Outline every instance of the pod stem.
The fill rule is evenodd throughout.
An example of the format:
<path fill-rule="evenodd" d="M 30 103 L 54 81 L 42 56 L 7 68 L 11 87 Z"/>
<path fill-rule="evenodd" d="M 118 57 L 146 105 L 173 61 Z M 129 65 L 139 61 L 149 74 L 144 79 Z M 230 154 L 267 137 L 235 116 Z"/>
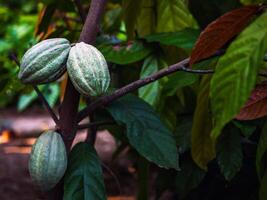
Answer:
<path fill-rule="evenodd" d="M 48 112 L 49 114 L 52 118 L 56 125 L 56 127 L 59 127 L 60 123 L 59 124 L 59 120 L 57 116 L 51 107 L 42 93 L 36 85 L 32 85 L 33 88 L 37 94 L 38 97 L 41 101 Z M 20 63 L 17 57 L 14 53 L 13 53 L 9 55 L 9 58 L 14 61 L 17 65 L 19 67 L 20 67 Z"/>

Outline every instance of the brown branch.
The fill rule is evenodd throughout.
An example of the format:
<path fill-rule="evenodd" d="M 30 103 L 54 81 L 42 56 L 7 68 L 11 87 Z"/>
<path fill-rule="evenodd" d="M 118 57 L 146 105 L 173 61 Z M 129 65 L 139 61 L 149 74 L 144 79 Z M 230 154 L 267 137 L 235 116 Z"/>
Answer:
<path fill-rule="evenodd" d="M 79 122 L 87 116 L 97 108 L 101 106 L 104 106 L 113 101 L 128 93 L 129 93 L 141 87 L 157 80 L 163 77 L 173 73 L 177 71 L 181 71 L 183 67 L 184 67 L 188 66 L 189 60 L 188 58 L 184 60 L 167 68 L 165 68 L 159 71 L 154 74 L 143 79 L 140 79 L 125 86 L 117 90 L 112 94 L 107 96 L 104 96 L 100 98 L 94 102 L 89 106 L 82 110 L 78 113 L 77 122 Z"/>
<path fill-rule="evenodd" d="M 133 82 L 117 90 L 113 93 L 111 95 L 105 96 L 102 97 L 97 100 L 82 110 L 78 113 L 77 122 L 79 122 L 83 119 L 89 114 L 91 113 L 98 108 L 102 106 L 102 107 L 123 96 L 126 94 L 157 80 L 165 76 L 169 75 L 178 71 L 183 71 L 188 73 L 201 74 L 211 74 L 215 72 L 214 70 L 196 70 L 189 68 L 188 69 L 189 62 L 189 58 L 187 58 L 178 63 L 175 64 L 161 70 L 147 77 Z M 263 77 L 267 77 L 267 73 L 265 72 L 261 72 L 258 75 Z M 220 55 L 224 53 L 223 50 L 222 52 L 219 52 L 215 55 Z"/>
<path fill-rule="evenodd" d="M 32 85 L 33 88 L 37 94 L 38 97 L 41 101 L 48 112 L 50 116 L 51 116 L 57 127 L 59 127 L 60 123 L 59 124 L 59 120 L 58 118 L 43 95 L 42 93 L 36 85 Z M 15 54 L 11 54 L 10 53 L 9 58 L 12 60 L 16 63 L 18 67 L 20 67 L 20 63 L 16 55 Z"/>
<path fill-rule="evenodd" d="M 67 150 L 70 150 L 71 145 L 76 133 L 77 124 L 76 121 L 76 116 L 78 109 L 79 100 L 80 96 L 69 79 L 67 82 L 66 92 L 62 103 L 60 115 L 60 122 L 61 126 L 60 126 L 62 134 Z M 88 15 L 86 19 L 85 24 L 80 35 L 79 41 L 82 41 L 86 43 L 93 44 L 96 38 L 98 24 L 103 13 L 106 0 L 92 0 L 91 3 Z"/>
<path fill-rule="evenodd" d="M 70 80 L 68 79 L 64 97 L 61 107 L 60 116 L 60 131 L 67 150 L 69 152 L 73 141 L 75 137 L 77 128 L 76 118 L 78 110 L 80 95 L 76 90 Z M 106 5 L 106 0 L 91 0 L 90 8 L 84 25 L 82 31 L 80 35 L 79 42 L 84 42 L 89 44 L 93 44 L 95 42 L 96 36 L 98 30 L 98 26 L 101 17 L 104 11 L 105 3 Z M 57 185 L 49 194 L 49 200 L 59 200 L 63 199 L 63 178 Z"/>

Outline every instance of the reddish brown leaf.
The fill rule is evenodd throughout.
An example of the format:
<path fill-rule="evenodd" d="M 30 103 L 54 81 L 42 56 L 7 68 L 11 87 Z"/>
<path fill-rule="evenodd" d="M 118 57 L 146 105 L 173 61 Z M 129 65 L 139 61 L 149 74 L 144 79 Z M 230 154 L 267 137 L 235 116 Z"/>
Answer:
<path fill-rule="evenodd" d="M 265 81 L 260 84 L 256 86 L 251 95 L 245 106 L 241 109 L 240 113 L 236 116 L 236 119 L 241 120 L 251 120 L 259 118 L 267 115 L 267 81 Z"/>
<path fill-rule="evenodd" d="M 199 37 L 192 51 L 190 59 L 190 67 L 194 63 L 211 56 L 232 38 L 243 30 L 249 22 L 254 14 L 256 14 L 260 7 L 261 6 L 253 5 L 251 6 L 247 6 L 234 10 L 223 15 L 208 25 L 203 31 Z"/>

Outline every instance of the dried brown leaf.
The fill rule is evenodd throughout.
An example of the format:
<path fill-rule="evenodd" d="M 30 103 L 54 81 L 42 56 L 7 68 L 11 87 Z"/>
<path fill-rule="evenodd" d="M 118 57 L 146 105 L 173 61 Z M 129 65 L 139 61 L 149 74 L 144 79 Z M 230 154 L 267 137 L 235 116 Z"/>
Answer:
<path fill-rule="evenodd" d="M 251 120 L 259 118 L 267 115 L 267 81 L 265 81 L 260 84 L 256 86 L 251 95 L 245 106 L 241 109 L 240 113 L 236 116 L 236 119 L 241 120 Z"/>
<path fill-rule="evenodd" d="M 199 37 L 192 51 L 189 63 L 190 63 L 190 66 L 195 63 L 201 60 L 209 57 L 216 53 L 216 51 L 222 47 L 231 39 L 243 30 L 249 22 L 253 16 L 259 11 L 260 7 L 261 6 L 254 5 L 250 6 L 247 6 L 234 10 L 223 15 L 208 25 L 203 31 Z"/>

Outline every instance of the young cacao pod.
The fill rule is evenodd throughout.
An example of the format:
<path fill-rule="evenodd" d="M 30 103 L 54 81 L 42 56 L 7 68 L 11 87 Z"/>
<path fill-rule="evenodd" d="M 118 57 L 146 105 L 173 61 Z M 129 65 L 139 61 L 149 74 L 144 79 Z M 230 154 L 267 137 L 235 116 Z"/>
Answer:
<path fill-rule="evenodd" d="M 110 77 L 108 67 L 106 61 L 104 57 L 99 50 L 97 50 L 94 46 L 81 42 L 76 44 L 71 48 L 67 62 L 67 71 L 72 82 L 75 88 L 82 94 L 86 96 L 98 96 L 106 92 L 109 86 L 110 82 Z"/>
<path fill-rule="evenodd" d="M 56 38 L 44 40 L 30 48 L 24 55 L 21 62 L 20 70 L 18 76 L 21 81 L 26 84 L 39 84 L 46 83 L 54 81 L 60 77 L 66 70 L 66 66 L 65 66 L 71 46 L 68 40 L 63 38 Z"/>
<path fill-rule="evenodd" d="M 36 141 L 32 148 L 29 163 L 29 169 L 30 175 L 33 181 L 36 185 L 40 187 L 40 189 L 46 191 L 52 189 L 60 180 L 63 176 L 66 170 L 67 166 L 67 155 L 64 143 L 59 133 L 51 131 L 47 131 L 43 133 Z"/>

